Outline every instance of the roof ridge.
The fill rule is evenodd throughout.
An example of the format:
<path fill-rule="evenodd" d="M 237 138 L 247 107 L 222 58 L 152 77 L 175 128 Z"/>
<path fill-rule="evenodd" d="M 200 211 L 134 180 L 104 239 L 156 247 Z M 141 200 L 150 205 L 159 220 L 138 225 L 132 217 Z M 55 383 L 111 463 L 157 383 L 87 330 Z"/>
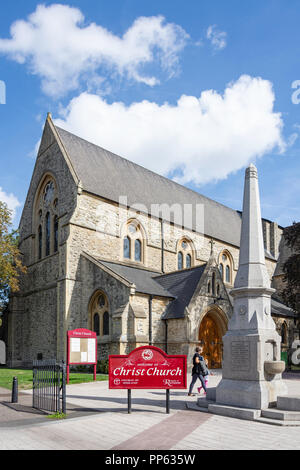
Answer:
<path fill-rule="evenodd" d="M 180 270 L 170 271 L 172 272 L 162 274 L 157 276 L 155 276 L 155 279 L 169 276 L 181 273 L 185 273 L 189 271 L 195 270 L 201 268 L 205 268 L 207 265 L 207 263 L 206 263 L 199 265 L 188 268 L 187 268 Z"/>
<path fill-rule="evenodd" d="M 167 177 L 153 171 L 139 164 L 128 159 L 100 146 L 81 137 L 77 135 L 54 124 L 58 131 L 62 130 L 62 131 L 67 133 L 86 143 L 102 150 L 112 155 L 125 161 L 134 166 L 136 166 L 162 179 L 167 181 L 172 184 L 184 189 L 185 190 L 190 191 L 194 193 L 219 206 L 221 206 L 235 213 L 240 214 L 241 211 L 237 210 L 238 209 L 233 209 L 213 199 L 208 197 L 201 193 L 195 190 L 181 184 Z"/>

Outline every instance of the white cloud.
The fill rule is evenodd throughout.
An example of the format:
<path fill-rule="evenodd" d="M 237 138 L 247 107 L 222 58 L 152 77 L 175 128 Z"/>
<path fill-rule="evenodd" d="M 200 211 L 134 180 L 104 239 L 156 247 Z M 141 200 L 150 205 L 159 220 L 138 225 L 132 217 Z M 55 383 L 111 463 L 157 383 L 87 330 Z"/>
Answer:
<path fill-rule="evenodd" d="M 207 30 L 206 37 L 210 40 L 214 50 L 221 50 L 225 48 L 227 44 L 227 34 L 228 33 L 217 30 L 217 29 L 216 25 L 210 25 Z"/>
<path fill-rule="evenodd" d="M 7 194 L 0 186 L 0 201 L 1 201 L 7 204 L 8 208 L 12 211 L 12 218 L 14 218 L 16 214 L 16 209 L 21 206 L 21 204 L 15 195 L 11 193 L 9 194 Z"/>
<path fill-rule="evenodd" d="M 232 172 L 237 171 L 255 159 L 276 148 L 283 152 L 286 146 L 282 136 L 283 123 L 280 113 L 275 113 L 273 107 L 275 99 L 271 82 L 258 78 L 243 75 L 236 81 L 229 84 L 222 95 L 213 90 L 203 91 L 200 97 L 182 95 L 175 106 L 166 103 L 161 106 L 147 100 L 127 106 L 121 102 L 107 103 L 103 98 L 85 92 L 72 100 L 67 108 L 61 110 L 61 119 L 55 120 L 56 124 L 90 141 L 161 174 L 168 175 L 177 171 L 177 180 L 182 183 L 192 182 L 199 184 L 225 178 Z"/>
<path fill-rule="evenodd" d="M 143 66 L 159 63 L 160 67 L 169 77 L 176 73 L 179 54 L 185 46 L 189 36 L 180 26 L 170 23 L 166 23 L 163 16 L 137 18 L 122 37 L 115 35 L 103 27 L 94 23 L 86 25 L 84 16 L 79 9 L 59 4 L 54 4 L 49 6 L 39 5 L 34 12 L 25 20 L 16 21 L 11 27 L 11 39 L 0 39 L 0 52 L 21 64 L 27 64 L 31 73 L 41 78 L 43 91 L 52 96 L 59 96 L 78 87 L 81 79 L 92 81 L 93 73 L 97 78 L 100 67 L 114 75 L 124 77 L 153 86 L 159 82 L 159 78 L 153 75 L 143 74 Z"/>

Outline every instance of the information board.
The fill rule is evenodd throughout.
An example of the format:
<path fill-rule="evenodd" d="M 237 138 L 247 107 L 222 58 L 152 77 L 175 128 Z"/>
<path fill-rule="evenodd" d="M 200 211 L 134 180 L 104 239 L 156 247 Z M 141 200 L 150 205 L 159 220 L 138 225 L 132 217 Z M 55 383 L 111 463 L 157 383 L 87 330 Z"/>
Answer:
<path fill-rule="evenodd" d="M 187 359 L 185 355 L 169 355 L 157 347 L 151 346 L 142 346 L 134 350 L 128 355 L 109 355 L 109 389 L 116 389 L 185 389 L 187 376 Z"/>
<path fill-rule="evenodd" d="M 83 364 L 90 365 L 94 365 L 94 380 L 96 380 L 97 349 L 97 336 L 95 332 L 85 329 L 75 329 L 67 332 L 67 381 L 69 384 L 69 365 L 79 365 Z"/>

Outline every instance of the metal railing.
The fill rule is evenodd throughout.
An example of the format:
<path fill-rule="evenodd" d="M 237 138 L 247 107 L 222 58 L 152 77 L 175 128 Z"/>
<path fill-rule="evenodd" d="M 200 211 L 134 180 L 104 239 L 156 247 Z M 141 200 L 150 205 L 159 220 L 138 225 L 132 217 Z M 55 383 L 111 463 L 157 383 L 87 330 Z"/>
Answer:
<path fill-rule="evenodd" d="M 66 414 L 66 366 L 64 362 L 59 363 L 55 360 L 46 360 L 44 361 L 33 361 L 33 408 L 39 409 L 55 413 L 62 413 Z"/>

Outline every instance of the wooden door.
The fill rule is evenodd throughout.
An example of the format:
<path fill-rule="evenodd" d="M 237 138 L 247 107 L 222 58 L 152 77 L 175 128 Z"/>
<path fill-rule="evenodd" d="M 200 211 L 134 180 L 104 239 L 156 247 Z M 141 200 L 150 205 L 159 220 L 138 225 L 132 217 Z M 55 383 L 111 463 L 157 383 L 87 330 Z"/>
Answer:
<path fill-rule="evenodd" d="M 217 324 L 213 317 L 209 314 L 207 314 L 202 321 L 200 326 L 199 335 L 199 339 L 203 347 L 203 351 L 202 355 L 208 362 L 208 368 L 212 369 L 221 368 L 222 366 L 222 338 Z"/>

